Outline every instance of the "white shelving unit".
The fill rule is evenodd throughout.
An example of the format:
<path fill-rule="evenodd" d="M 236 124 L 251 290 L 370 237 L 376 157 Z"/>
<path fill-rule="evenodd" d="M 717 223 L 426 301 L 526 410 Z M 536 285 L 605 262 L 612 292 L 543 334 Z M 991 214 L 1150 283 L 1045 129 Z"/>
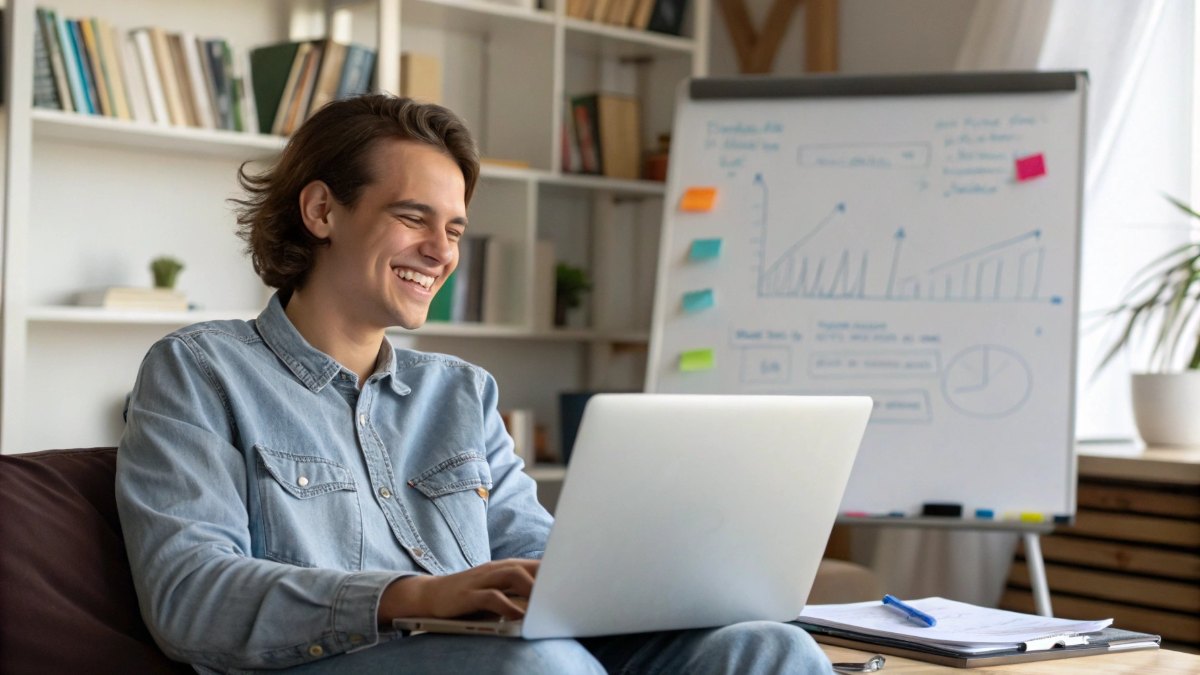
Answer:
<path fill-rule="evenodd" d="M 694 0 L 684 37 L 666 36 L 568 19 L 559 0 L 540 10 L 481 0 L 270 1 L 247 3 L 236 0 L 123 0 L 99 5 L 82 0 L 42 0 L 64 17 L 99 16 L 124 29 L 149 25 L 227 38 L 238 51 L 283 40 L 325 37 L 361 42 L 377 50 L 377 88 L 400 92 L 400 54 L 408 50 L 433 55 L 443 63 L 444 103 L 467 119 L 485 157 L 521 162 L 529 168 L 485 163 L 470 214 L 473 233 L 487 233 L 509 250 L 508 299 L 502 321 L 491 324 L 429 324 L 416 332 L 392 331 L 388 336 L 399 345 L 458 354 L 491 370 L 501 385 L 502 407 L 530 408 L 557 440 L 557 393 L 587 388 L 641 389 L 664 187 L 661 183 L 564 174 L 559 157 L 565 99 L 596 90 L 637 95 L 643 103 L 643 148 L 671 127 L 676 82 L 706 70 L 709 3 Z M 264 135 L 159 126 L 32 108 L 34 1 L 9 0 L 5 62 L 7 114 L 3 270 L 3 349 L 0 367 L 0 450 L 7 452 L 112 444 L 120 437 L 122 405 L 146 348 L 164 334 L 195 321 L 256 317 L 268 295 L 244 256 L 228 198 L 239 196 L 235 170 L 243 161 L 270 162 L 286 139 Z M 74 292 L 109 285 L 149 285 L 149 260 L 167 253 L 186 262 L 179 284 L 197 309 L 170 313 L 111 311 L 72 305 Z M 564 328 L 551 328 L 535 313 L 533 259 L 538 239 L 554 240 L 557 258 L 588 269 L 595 285 L 585 308 Z"/>

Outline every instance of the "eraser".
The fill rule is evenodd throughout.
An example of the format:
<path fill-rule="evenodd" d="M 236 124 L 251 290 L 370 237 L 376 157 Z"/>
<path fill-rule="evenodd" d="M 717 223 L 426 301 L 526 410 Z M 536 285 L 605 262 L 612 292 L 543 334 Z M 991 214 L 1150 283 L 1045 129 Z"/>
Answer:
<path fill-rule="evenodd" d="M 961 517 L 962 513 L 962 505 L 958 503 L 947 503 L 927 502 L 923 504 L 922 511 L 922 516 L 953 517 Z"/>

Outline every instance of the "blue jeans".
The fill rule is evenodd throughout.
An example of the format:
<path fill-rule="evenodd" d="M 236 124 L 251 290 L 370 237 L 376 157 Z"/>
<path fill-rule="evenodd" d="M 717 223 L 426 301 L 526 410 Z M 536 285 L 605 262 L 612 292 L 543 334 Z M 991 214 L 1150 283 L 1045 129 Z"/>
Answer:
<path fill-rule="evenodd" d="M 283 671 L 300 675 L 347 673 L 358 675 L 481 673 L 523 675 L 576 675 L 682 673 L 690 675 L 721 674 L 727 675 L 832 673 L 830 663 L 813 639 L 803 630 L 791 624 L 770 622 L 747 622 L 719 628 L 662 632 L 576 640 L 569 639 L 525 640 L 508 638 L 423 634 L 385 643 L 356 653 L 340 655 Z"/>

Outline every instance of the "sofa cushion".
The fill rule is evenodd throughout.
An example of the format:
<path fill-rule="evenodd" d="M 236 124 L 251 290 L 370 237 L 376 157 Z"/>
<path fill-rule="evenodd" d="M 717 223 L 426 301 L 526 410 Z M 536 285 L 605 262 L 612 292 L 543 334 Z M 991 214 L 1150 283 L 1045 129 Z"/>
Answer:
<path fill-rule="evenodd" d="M 157 673 L 192 672 L 190 667 L 169 660 L 156 646 L 140 616 L 124 546 L 114 498 L 115 448 L 96 448 L 0 456 L 0 673 Z"/>

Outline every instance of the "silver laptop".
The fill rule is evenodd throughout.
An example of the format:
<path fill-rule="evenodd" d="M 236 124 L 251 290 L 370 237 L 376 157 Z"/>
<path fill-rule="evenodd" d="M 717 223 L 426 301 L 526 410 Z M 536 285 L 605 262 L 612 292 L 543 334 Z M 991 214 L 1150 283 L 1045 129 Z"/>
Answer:
<path fill-rule="evenodd" d="M 869 397 L 629 394 L 603 394 L 592 397 L 586 407 L 557 509 L 555 520 L 524 619 L 520 621 L 471 621 L 415 618 L 395 620 L 397 628 L 421 631 L 501 635 L 526 638 L 580 637 L 717 626 L 750 620 L 792 621 L 804 608 L 873 405 Z"/>

